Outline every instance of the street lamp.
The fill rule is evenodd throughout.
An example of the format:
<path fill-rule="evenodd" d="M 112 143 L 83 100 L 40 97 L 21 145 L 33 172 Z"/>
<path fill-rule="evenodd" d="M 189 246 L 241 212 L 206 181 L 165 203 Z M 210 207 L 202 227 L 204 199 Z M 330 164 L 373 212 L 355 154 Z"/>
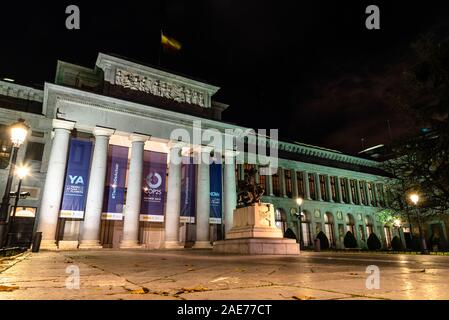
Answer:
<path fill-rule="evenodd" d="M 297 243 L 299 243 L 300 247 L 301 251 L 302 250 L 304 246 L 303 239 L 301 224 L 302 213 L 302 209 L 301 207 L 304 201 L 303 198 L 299 197 L 296 200 L 296 202 L 298 206 L 298 210 L 295 214 L 297 219 L 297 234 L 298 236 Z"/>
<path fill-rule="evenodd" d="M 3 243 L 5 228 L 5 223 L 8 216 L 8 211 L 10 199 L 10 194 L 14 171 L 17 158 L 17 153 L 20 146 L 22 145 L 26 138 L 28 133 L 29 127 L 25 124 L 25 120 L 19 119 L 18 121 L 10 126 L 10 136 L 13 146 L 12 146 L 10 166 L 6 185 L 3 198 L 0 207 L 0 247 L 2 247 Z"/>
<path fill-rule="evenodd" d="M 25 198 L 30 194 L 26 192 L 24 193 L 20 192 L 23 179 L 28 176 L 30 171 L 29 167 L 25 166 L 17 166 L 15 172 L 16 174 L 19 179 L 17 190 L 16 192 L 11 192 L 10 194 L 10 198 L 11 196 L 15 197 L 15 201 L 12 213 L 11 219 L 8 224 L 8 238 L 7 245 L 11 245 L 11 236 L 10 231 L 12 227 L 12 226 L 15 222 L 15 217 L 18 206 L 19 199 L 21 198 Z"/>
<path fill-rule="evenodd" d="M 420 211 L 418 205 L 420 198 L 418 194 L 417 193 L 413 193 L 409 195 L 409 200 L 413 203 L 416 209 L 416 215 L 417 215 L 419 231 L 420 241 L 421 250 L 422 254 L 427 254 L 428 252 L 426 242 L 423 234 L 420 216 Z"/>

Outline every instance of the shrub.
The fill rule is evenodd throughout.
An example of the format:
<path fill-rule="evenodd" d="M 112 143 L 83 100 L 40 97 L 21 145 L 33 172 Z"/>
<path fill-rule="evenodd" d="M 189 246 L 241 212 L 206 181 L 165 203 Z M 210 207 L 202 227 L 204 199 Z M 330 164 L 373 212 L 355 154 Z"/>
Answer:
<path fill-rule="evenodd" d="M 357 248 L 358 246 L 357 241 L 352 232 L 348 231 L 345 236 L 344 239 L 344 244 L 345 248 Z"/>
<path fill-rule="evenodd" d="M 380 250 L 382 246 L 381 242 L 375 233 L 371 233 L 367 240 L 367 245 L 370 251 L 371 250 Z"/>
<path fill-rule="evenodd" d="M 397 236 L 394 236 L 391 242 L 391 244 L 393 251 L 402 251 L 404 249 L 403 246 L 401 239 Z"/>
<path fill-rule="evenodd" d="M 320 231 L 317 236 L 316 238 L 320 240 L 320 249 L 323 250 L 329 249 L 329 241 L 327 237 L 324 232 Z"/>
<path fill-rule="evenodd" d="M 288 228 L 285 232 L 284 234 L 284 238 L 293 239 L 297 240 L 297 238 L 295 234 L 292 230 L 293 229 Z"/>

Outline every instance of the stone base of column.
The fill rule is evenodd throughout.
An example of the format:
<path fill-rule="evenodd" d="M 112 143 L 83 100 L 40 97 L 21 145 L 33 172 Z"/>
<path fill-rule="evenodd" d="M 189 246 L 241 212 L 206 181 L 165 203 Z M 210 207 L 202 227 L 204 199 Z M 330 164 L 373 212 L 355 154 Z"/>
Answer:
<path fill-rule="evenodd" d="M 56 243 L 56 240 L 41 240 L 40 249 L 41 250 L 58 250 L 58 247 Z"/>
<path fill-rule="evenodd" d="M 99 240 L 81 240 L 79 247 L 79 249 L 101 249 L 104 247 L 100 244 Z"/>
<path fill-rule="evenodd" d="M 166 241 L 164 244 L 164 249 L 184 249 L 184 245 L 176 241 Z"/>
<path fill-rule="evenodd" d="M 210 242 L 208 241 L 196 241 L 193 247 L 191 248 L 196 249 L 211 249 L 213 248 Z"/>
<path fill-rule="evenodd" d="M 120 243 L 120 249 L 140 249 L 144 247 L 140 244 L 139 244 L 137 240 L 125 240 Z"/>
<path fill-rule="evenodd" d="M 77 250 L 79 242 L 77 241 L 65 240 L 61 240 L 58 242 L 58 246 L 59 250 Z"/>

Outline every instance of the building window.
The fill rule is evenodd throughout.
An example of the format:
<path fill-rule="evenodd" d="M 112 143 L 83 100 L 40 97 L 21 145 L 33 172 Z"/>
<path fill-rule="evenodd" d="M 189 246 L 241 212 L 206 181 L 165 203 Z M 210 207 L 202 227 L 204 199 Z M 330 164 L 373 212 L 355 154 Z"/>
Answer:
<path fill-rule="evenodd" d="M 43 154 L 44 148 L 44 144 L 42 143 L 28 141 L 26 148 L 25 158 L 24 162 L 33 161 L 42 161 Z"/>
<path fill-rule="evenodd" d="M 349 231 L 357 238 L 355 230 L 355 222 L 354 218 L 352 214 L 347 214 L 346 219 L 347 231 Z"/>
<path fill-rule="evenodd" d="M 12 146 L 8 130 L 8 126 L 4 125 L 0 125 L 0 169 L 4 169 L 5 168 L 9 165 L 9 161 L 11 156 Z"/>
<path fill-rule="evenodd" d="M 311 223 L 311 214 L 308 212 L 304 212 L 304 213 L 301 217 L 301 224 L 303 239 L 303 245 L 307 247 L 312 245 Z"/>
<path fill-rule="evenodd" d="M 381 207 L 385 207 L 385 196 L 383 186 L 383 184 L 377 184 L 377 193 L 379 197 L 379 203 Z"/>
<path fill-rule="evenodd" d="M 298 171 L 296 172 L 297 178 L 297 182 L 298 196 L 303 198 L 305 197 L 304 188 L 304 176 L 303 172 Z"/>
<path fill-rule="evenodd" d="M 372 183 L 367 183 L 368 187 L 368 191 L 370 195 L 371 200 L 371 204 L 372 206 L 376 206 L 376 201 Z"/>
<path fill-rule="evenodd" d="M 284 171 L 286 196 L 289 198 L 292 198 L 293 195 L 292 190 L 292 181 L 291 170 L 285 169 Z"/>
<path fill-rule="evenodd" d="M 323 175 L 319 175 L 319 181 L 321 194 L 324 201 L 329 201 L 329 199 L 326 186 L 326 177 Z"/>
<path fill-rule="evenodd" d="M 386 242 L 387 248 L 390 248 L 391 246 L 392 235 L 391 234 L 391 230 L 389 226 L 385 225 L 384 227 L 384 231 Z"/>
<path fill-rule="evenodd" d="M 278 169 L 277 173 L 272 175 L 272 180 L 273 192 L 274 196 L 279 197 L 280 195 L 280 188 L 279 173 L 278 175 L 279 170 Z"/>
<path fill-rule="evenodd" d="M 361 199 L 361 204 L 366 205 L 367 205 L 367 201 L 365 191 L 365 186 L 366 182 L 364 181 L 360 181 L 359 184 Z"/>
<path fill-rule="evenodd" d="M 357 196 L 356 184 L 356 180 L 351 179 L 349 182 L 350 182 L 350 191 L 352 196 L 353 202 L 353 203 L 358 204 L 359 204 L 359 200 Z"/>
<path fill-rule="evenodd" d="M 371 217 L 370 216 L 366 216 L 365 221 L 366 227 L 366 231 L 368 238 L 373 232 L 373 221 Z"/>
<path fill-rule="evenodd" d="M 332 213 L 328 212 L 327 212 L 324 217 L 325 221 L 325 233 L 329 241 L 329 243 L 331 247 L 335 247 L 334 225 L 334 221 Z"/>
<path fill-rule="evenodd" d="M 360 236 L 362 241 L 365 241 L 365 232 L 363 226 L 364 225 L 359 225 L 359 230 Z"/>
<path fill-rule="evenodd" d="M 282 208 L 278 208 L 275 212 L 275 221 L 276 227 L 282 230 L 283 234 L 285 233 L 286 229 L 286 216 L 285 212 Z"/>
<path fill-rule="evenodd" d="M 340 178 L 340 182 L 341 192 L 342 193 L 341 196 L 344 203 L 349 203 L 348 198 L 348 192 L 346 182 L 346 178 Z"/>
<path fill-rule="evenodd" d="M 314 174 L 309 173 L 308 175 L 309 183 L 310 198 L 313 200 L 317 200 L 316 195 L 315 183 L 315 179 Z"/>
<path fill-rule="evenodd" d="M 332 196 L 333 201 L 337 202 L 338 200 L 336 184 L 336 177 L 330 177 L 331 190 Z"/>

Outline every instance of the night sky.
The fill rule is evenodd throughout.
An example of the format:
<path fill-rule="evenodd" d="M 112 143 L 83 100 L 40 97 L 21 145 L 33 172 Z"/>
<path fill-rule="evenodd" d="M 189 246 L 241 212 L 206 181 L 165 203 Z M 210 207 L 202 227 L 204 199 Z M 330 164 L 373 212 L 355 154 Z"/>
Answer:
<path fill-rule="evenodd" d="M 393 139 L 414 132 L 406 117 L 398 112 L 390 98 L 400 85 L 402 71 L 415 62 L 410 45 L 421 34 L 431 31 L 449 36 L 449 1 L 279 1 L 218 0 L 192 1 L 154 1 L 98 1 L 49 1 L 3 2 L 0 10 L 1 44 L 0 78 L 9 77 L 21 83 L 41 84 L 45 81 L 53 82 L 57 59 L 93 68 L 98 52 L 113 53 L 158 67 L 159 61 L 162 67 L 222 87 L 214 99 L 232 105 L 223 115 L 223 120 L 254 128 L 277 128 L 281 138 L 340 150 L 351 154 L 361 150 L 361 138 L 365 139 L 365 147 L 388 142 L 387 120 L 390 121 Z M 81 12 L 81 30 L 67 30 L 65 26 L 65 7 L 70 4 L 77 4 Z M 380 6 L 381 30 L 367 30 L 365 26 L 365 9 L 370 3 Z M 177 54 L 165 52 L 160 56 L 160 29 L 182 43 L 183 49 Z"/>

